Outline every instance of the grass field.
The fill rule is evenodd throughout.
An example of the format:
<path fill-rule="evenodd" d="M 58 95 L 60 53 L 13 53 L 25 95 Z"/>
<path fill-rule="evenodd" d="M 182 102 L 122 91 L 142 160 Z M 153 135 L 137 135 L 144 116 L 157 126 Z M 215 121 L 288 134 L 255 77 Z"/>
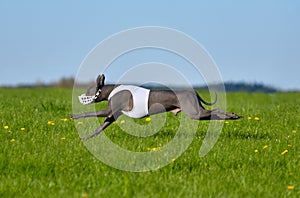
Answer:
<path fill-rule="evenodd" d="M 208 126 L 206 121 L 201 122 L 195 138 L 184 154 L 168 165 L 158 170 L 140 173 L 126 172 L 109 167 L 91 155 L 79 139 L 75 125 L 85 125 L 85 119 L 73 121 L 67 117 L 72 111 L 72 90 L 64 89 L 36 88 L 34 89 L 0 89 L 0 151 L 0 197 L 300 197 L 300 93 L 261 94 L 231 93 L 227 94 L 227 110 L 244 116 L 242 120 L 225 122 L 222 133 L 214 147 L 205 157 L 199 158 L 199 150 Z M 128 149 L 143 150 L 157 148 L 171 139 L 174 135 L 178 117 L 168 114 L 168 123 L 156 136 L 140 140 L 125 133 L 116 125 L 109 127 L 104 133 L 120 146 Z M 147 122 L 143 119 L 138 122 Z"/>

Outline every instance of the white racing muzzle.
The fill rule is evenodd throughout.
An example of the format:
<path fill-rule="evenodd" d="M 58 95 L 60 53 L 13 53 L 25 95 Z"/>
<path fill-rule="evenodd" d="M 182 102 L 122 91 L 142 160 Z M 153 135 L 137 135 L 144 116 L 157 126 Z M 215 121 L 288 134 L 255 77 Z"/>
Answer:
<path fill-rule="evenodd" d="M 94 103 L 95 101 L 99 96 L 101 92 L 101 90 L 100 88 L 94 96 L 87 96 L 85 93 L 79 96 L 78 97 L 81 104 L 86 105 Z"/>
<path fill-rule="evenodd" d="M 83 94 L 79 96 L 78 97 L 81 104 L 86 105 L 93 103 L 94 103 L 94 102 L 97 97 L 95 96 L 88 96 L 85 94 Z"/>

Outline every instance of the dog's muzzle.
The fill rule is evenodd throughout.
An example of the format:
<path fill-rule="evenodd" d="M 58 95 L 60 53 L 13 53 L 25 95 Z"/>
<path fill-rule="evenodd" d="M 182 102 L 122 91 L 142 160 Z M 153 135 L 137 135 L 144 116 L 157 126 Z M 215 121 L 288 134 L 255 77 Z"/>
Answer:
<path fill-rule="evenodd" d="M 85 94 L 83 94 L 79 96 L 78 97 L 81 104 L 86 105 L 93 103 L 94 103 L 94 102 L 97 97 L 95 96 L 88 96 Z"/>
<path fill-rule="evenodd" d="M 96 96 L 87 96 L 85 93 L 79 96 L 78 96 L 80 103 L 86 105 L 94 103 L 95 101 L 99 96 L 101 92 L 101 89 L 99 89 L 95 95 Z"/>

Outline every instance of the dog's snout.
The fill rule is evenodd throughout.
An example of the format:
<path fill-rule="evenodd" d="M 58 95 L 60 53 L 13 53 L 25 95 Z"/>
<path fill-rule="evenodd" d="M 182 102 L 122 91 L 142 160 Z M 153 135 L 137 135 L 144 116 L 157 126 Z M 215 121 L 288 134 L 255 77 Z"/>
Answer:
<path fill-rule="evenodd" d="M 88 96 L 85 94 L 81 94 L 83 95 L 78 96 L 80 103 L 85 105 L 90 104 L 94 102 L 95 98 L 94 96 Z"/>

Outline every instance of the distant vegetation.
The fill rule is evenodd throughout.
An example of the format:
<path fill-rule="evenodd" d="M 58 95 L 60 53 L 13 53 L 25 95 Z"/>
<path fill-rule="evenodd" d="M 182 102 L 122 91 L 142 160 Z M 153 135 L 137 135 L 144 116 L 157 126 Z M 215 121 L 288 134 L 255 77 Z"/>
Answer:
<path fill-rule="evenodd" d="M 270 93 L 274 93 L 279 91 L 279 90 L 273 87 L 264 85 L 265 84 L 259 83 L 255 83 L 235 82 L 227 82 L 224 84 L 227 92 L 246 92 L 251 93 L 255 92 Z M 19 87 L 50 87 L 69 88 L 73 88 L 73 85 L 75 81 L 74 77 L 62 77 L 61 79 L 56 82 L 49 83 L 37 82 L 33 84 L 23 84 L 16 86 Z M 199 86 L 195 89 L 208 90 L 207 86 Z M 214 85 L 214 87 L 218 90 L 220 90 L 220 85 Z M 157 88 L 155 85 L 153 87 Z"/>
<path fill-rule="evenodd" d="M 74 82 L 75 82 L 75 78 L 73 77 L 63 77 L 57 81 L 52 82 L 48 83 L 42 82 L 43 81 L 38 81 L 34 83 L 30 84 L 19 84 L 16 86 L 15 87 L 23 88 L 38 87 L 48 87 L 65 88 L 73 88 Z M 12 87 L 10 86 L 2 86 L 5 87 Z"/>
<path fill-rule="evenodd" d="M 251 93 L 255 92 L 270 93 L 274 93 L 279 91 L 279 90 L 273 87 L 264 85 L 260 83 L 251 83 L 237 82 L 226 82 L 228 83 L 224 83 L 225 89 L 228 92 L 246 92 Z M 199 89 L 206 90 L 208 89 L 207 86 L 201 86 L 203 87 L 199 87 Z M 214 85 L 213 87 L 218 90 L 220 90 L 220 85 Z"/>
<path fill-rule="evenodd" d="M 75 81 L 74 77 L 65 77 L 61 78 L 58 82 L 54 83 L 53 82 L 51 86 L 65 88 L 73 88 L 74 83 Z"/>

